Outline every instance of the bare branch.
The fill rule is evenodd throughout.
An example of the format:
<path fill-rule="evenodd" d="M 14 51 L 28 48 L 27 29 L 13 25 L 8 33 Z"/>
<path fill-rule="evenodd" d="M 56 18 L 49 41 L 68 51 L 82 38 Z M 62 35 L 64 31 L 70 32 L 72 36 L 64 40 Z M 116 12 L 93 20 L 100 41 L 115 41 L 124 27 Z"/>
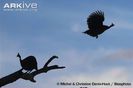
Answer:
<path fill-rule="evenodd" d="M 46 63 L 44 66 L 44 67 L 47 66 L 48 66 L 48 64 L 54 59 L 59 57 L 57 56 L 52 56 Z"/>

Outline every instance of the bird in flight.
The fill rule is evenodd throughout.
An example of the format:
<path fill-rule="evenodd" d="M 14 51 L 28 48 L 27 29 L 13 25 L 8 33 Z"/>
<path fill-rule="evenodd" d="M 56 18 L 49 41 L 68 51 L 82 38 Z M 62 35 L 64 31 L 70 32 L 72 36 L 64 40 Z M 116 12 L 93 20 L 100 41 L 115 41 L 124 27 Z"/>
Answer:
<path fill-rule="evenodd" d="M 112 24 L 108 26 L 103 24 L 104 18 L 105 20 L 104 16 L 104 12 L 100 10 L 99 10 L 97 11 L 96 11 L 92 13 L 91 13 L 87 19 L 88 30 L 87 30 L 84 32 L 83 33 L 90 35 L 90 36 L 98 38 L 98 35 L 102 34 L 103 32 L 110 28 L 114 26 L 113 22 Z"/>

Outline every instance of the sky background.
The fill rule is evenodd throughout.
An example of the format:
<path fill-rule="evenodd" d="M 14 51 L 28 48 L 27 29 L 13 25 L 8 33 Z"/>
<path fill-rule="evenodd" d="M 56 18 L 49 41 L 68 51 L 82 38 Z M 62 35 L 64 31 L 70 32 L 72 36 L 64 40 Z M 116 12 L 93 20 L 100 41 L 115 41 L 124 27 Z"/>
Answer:
<path fill-rule="evenodd" d="M 23 0 L 28 3 L 29 2 L 34 2 L 38 3 L 38 11 L 3 11 L 3 4 L 7 2 L 22 2 L 18 0 L 0 0 L 0 78 L 10 74 L 22 68 L 21 67 L 19 60 L 16 56 L 19 51 L 22 58 L 32 55 L 36 57 L 38 64 L 38 68 L 42 68 L 44 64 L 51 56 L 56 55 L 60 58 L 55 60 L 50 64 L 53 65 L 66 66 L 65 69 L 49 71 L 48 73 L 41 74 L 35 77 L 37 82 L 34 83 L 20 79 L 15 82 L 5 86 L 2 88 L 64 88 L 78 88 L 80 87 L 66 86 L 57 86 L 56 83 L 59 82 L 127 82 L 131 83 L 132 81 L 132 86 L 122 86 L 124 87 L 119 86 L 107 87 L 110 88 L 132 88 L 133 86 L 133 40 L 133 11 L 132 13 L 133 4 L 132 6 L 133 1 L 131 0 L 85 0 L 29 0 L 31 1 Z M 112 28 L 100 35 L 98 39 L 82 34 L 83 31 L 87 30 L 87 24 L 86 22 L 88 15 L 96 10 L 100 10 L 104 11 L 105 15 L 105 19 L 104 24 L 109 25 L 112 23 L 116 24 Z M 99 88 L 99 86 L 96 86 L 92 88 Z"/>

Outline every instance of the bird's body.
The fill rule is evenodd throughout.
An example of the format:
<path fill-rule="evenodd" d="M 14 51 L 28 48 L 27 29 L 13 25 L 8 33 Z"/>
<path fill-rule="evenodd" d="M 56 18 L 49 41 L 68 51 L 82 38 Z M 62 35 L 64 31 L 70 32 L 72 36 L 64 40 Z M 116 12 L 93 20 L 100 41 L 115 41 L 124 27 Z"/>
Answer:
<path fill-rule="evenodd" d="M 26 72 L 30 72 L 34 69 L 37 70 L 37 62 L 35 57 L 33 56 L 29 56 L 22 60 L 20 54 L 18 53 L 17 57 L 19 57 L 21 66 L 23 67 L 21 68 L 28 71 Z"/>
<path fill-rule="evenodd" d="M 102 34 L 102 33 L 113 26 L 114 26 L 113 22 L 110 26 L 104 25 L 103 26 L 104 17 L 104 13 L 101 11 L 97 11 L 92 13 L 91 13 L 88 18 L 87 21 L 87 23 L 89 30 L 88 30 L 82 33 L 84 33 L 90 35 L 90 36 L 98 38 L 98 35 Z"/>

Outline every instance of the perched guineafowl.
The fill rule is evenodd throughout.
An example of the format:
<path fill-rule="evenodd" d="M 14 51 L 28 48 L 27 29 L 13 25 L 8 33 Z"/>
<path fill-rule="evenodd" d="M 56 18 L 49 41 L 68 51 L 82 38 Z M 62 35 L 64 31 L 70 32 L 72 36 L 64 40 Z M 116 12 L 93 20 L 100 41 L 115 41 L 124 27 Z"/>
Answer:
<path fill-rule="evenodd" d="M 19 57 L 21 66 L 22 66 L 22 70 L 23 69 L 30 73 L 33 69 L 38 70 L 37 66 L 37 62 L 35 57 L 33 56 L 29 56 L 25 58 L 22 60 L 20 54 L 18 52 L 17 57 Z"/>
<path fill-rule="evenodd" d="M 113 22 L 110 26 L 104 25 L 103 26 L 104 16 L 104 12 L 100 11 L 96 11 L 92 13 L 91 13 L 87 19 L 87 23 L 89 30 L 88 30 L 82 33 L 84 33 L 90 35 L 90 36 L 98 38 L 98 35 L 102 34 L 103 32 L 110 28 L 114 26 Z"/>

